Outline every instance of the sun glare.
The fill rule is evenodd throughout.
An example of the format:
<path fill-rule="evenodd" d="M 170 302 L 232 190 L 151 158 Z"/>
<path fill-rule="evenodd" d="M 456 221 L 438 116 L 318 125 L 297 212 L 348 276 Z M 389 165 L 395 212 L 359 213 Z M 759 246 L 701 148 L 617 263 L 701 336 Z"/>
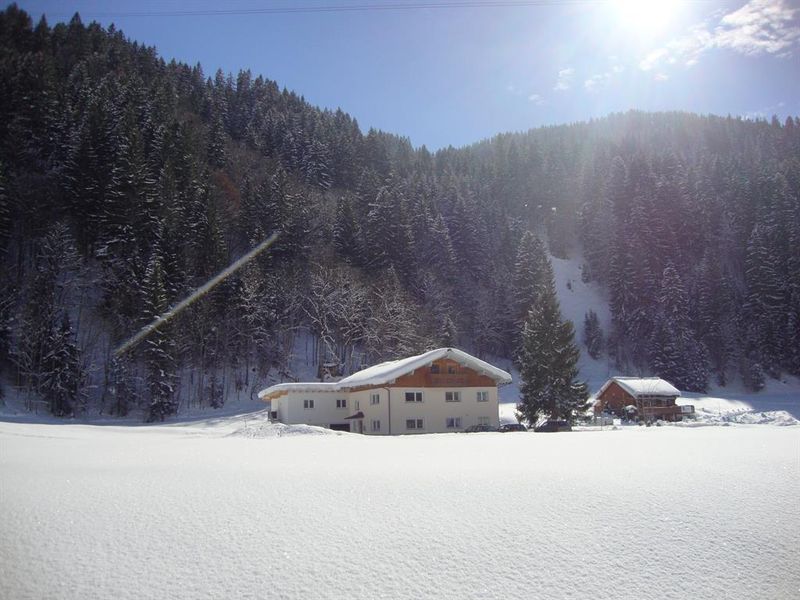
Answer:
<path fill-rule="evenodd" d="M 611 4 L 615 21 L 624 29 L 642 36 L 652 35 L 666 29 L 676 17 L 681 7 L 681 0 L 612 0 Z"/>

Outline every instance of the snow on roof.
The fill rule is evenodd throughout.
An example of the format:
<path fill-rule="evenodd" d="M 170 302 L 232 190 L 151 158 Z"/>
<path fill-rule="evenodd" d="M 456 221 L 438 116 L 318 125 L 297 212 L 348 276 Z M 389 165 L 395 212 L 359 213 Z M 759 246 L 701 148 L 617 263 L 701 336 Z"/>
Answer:
<path fill-rule="evenodd" d="M 603 393 L 608 386 L 614 381 L 628 393 L 635 397 L 644 395 L 667 396 L 681 396 L 680 391 L 668 382 L 658 377 L 650 377 L 644 378 L 616 376 L 608 380 L 601 388 L 596 395 L 598 396 Z"/>
<path fill-rule="evenodd" d="M 341 389 L 336 382 L 302 382 L 298 383 L 288 382 L 274 385 L 259 392 L 258 397 L 262 399 L 269 395 L 284 391 L 309 392 L 335 392 Z"/>
<path fill-rule="evenodd" d="M 354 387 L 368 385 L 377 385 L 391 382 L 400 376 L 411 372 L 421 367 L 426 366 L 439 359 L 448 358 L 464 365 L 501 383 L 511 383 L 511 377 L 508 373 L 458 349 L 448 348 L 440 348 L 420 355 L 394 361 L 390 361 L 373 366 L 353 374 L 338 383 L 346 387 Z"/>
<path fill-rule="evenodd" d="M 452 348 L 440 348 L 420 355 L 398 360 L 381 363 L 355 373 L 337 382 L 315 383 L 284 383 L 275 385 L 259 392 L 258 396 L 262 399 L 281 391 L 342 391 L 351 389 L 356 387 L 380 385 L 392 382 L 399 377 L 443 358 L 448 358 L 457 362 L 493 379 L 499 384 L 510 383 L 512 379 L 510 374 L 465 352 Z"/>

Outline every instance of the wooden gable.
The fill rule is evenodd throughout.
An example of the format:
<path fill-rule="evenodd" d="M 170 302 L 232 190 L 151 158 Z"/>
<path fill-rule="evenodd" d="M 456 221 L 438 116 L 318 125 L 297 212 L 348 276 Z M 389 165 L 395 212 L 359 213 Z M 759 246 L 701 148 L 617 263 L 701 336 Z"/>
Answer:
<path fill-rule="evenodd" d="M 479 373 L 450 359 L 440 359 L 427 366 L 421 367 L 410 373 L 399 377 L 389 387 L 415 388 L 446 387 L 496 387 L 496 381 L 490 377 Z"/>
<path fill-rule="evenodd" d="M 608 406 L 616 409 L 620 409 L 627 405 L 636 404 L 636 399 L 621 387 L 616 381 L 612 381 L 598 398 L 601 402 L 599 404 L 604 407 Z"/>

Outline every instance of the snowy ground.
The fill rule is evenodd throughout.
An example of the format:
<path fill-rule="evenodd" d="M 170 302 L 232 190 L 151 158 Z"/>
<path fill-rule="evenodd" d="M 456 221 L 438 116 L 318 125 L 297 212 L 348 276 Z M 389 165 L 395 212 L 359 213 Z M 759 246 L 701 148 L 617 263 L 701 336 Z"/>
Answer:
<path fill-rule="evenodd" d="M 345 435 L 285 435 L 264 422 L 263 413 L 155 427 L 136 427 L 0 422 L 0 598 L 399 598 L 797 598 L 800 590 L 800 428 L 753 425 L 695 428 L 626 428 L 556 434 L 450 434 L 385 438 Z"/>

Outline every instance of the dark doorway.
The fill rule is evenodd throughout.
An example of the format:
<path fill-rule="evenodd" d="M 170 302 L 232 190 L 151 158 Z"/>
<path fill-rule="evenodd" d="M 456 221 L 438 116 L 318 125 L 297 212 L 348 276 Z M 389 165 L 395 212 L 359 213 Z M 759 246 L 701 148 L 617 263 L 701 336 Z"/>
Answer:
<path fill-rule="evenodd" d="M 330 428 L 331 430 L 340 431 L 350 432 L 350 424 L 348 423 L 337 423 L 333 424 L 330 424 Z"/>

